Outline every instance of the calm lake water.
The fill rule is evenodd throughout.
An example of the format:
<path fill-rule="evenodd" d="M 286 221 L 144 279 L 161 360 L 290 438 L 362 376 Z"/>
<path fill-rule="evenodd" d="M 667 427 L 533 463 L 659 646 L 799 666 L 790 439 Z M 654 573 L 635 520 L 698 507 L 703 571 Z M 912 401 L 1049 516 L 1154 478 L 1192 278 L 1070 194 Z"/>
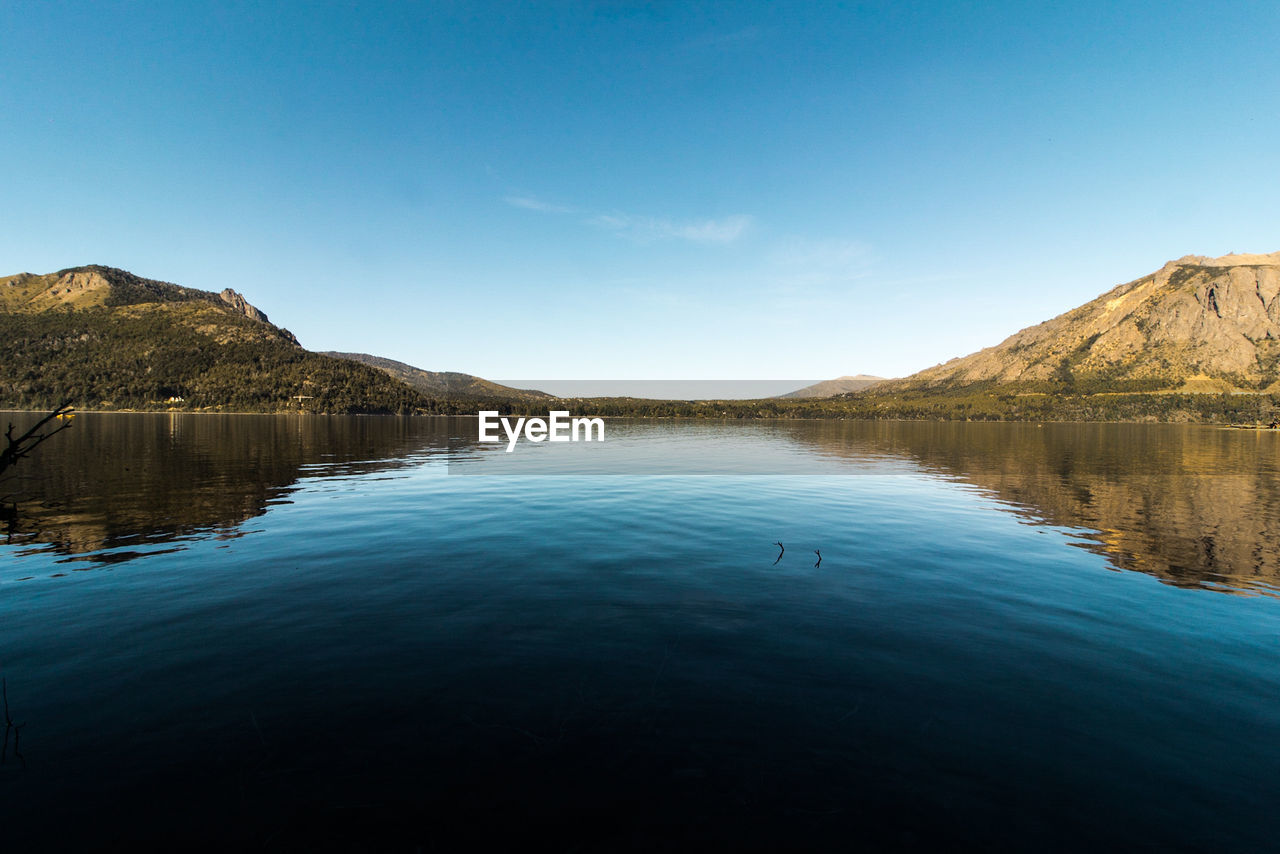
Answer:
<path fill-rule="evenodd" d="M 474 419 L 84 414 L 0 484 L 18 503 L 0 547 L 0 665 L 20 743 L 10 733 L 0 774 L 0 822 L 7 850 L 186 849 L 192 840 L 250 850 L 453 850 L 548 843 L 557 850 L 939 850 L 944 848 L 1256 851 L 1274 847 L 1280 825 L 1280 434 L 1172 425 L 1066 425 L 803 422 L 610 422 L 604 445 L 477 446 Z"/>

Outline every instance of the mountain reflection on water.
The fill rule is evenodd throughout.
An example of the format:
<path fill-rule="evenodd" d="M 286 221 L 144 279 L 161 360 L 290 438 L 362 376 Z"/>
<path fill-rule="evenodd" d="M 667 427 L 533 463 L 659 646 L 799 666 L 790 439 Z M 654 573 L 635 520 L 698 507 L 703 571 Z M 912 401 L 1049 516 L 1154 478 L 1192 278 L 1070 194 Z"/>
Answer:
<path fill-rule="evenodd" d="M 1280 433 L 1182 425 L 1088 424 L 1022 424 L 804 421 L 743 422 L 611 421 L 605 447 L 561 446 L 520 447 L 515 453 L 476 444 L 474 419 L 428 418 L 89 413 L 15 469 L 0 490 L 18 509 L 8 523 L 8 542 L 25 552 L 48 551 L 88 568 L 171 551 L 191 538 L 236 537 L 252 532 L 247 523 L 311 481 L 401 471 L 437 460 L 443 472 L 499 474 L 677 473 L 874 475 L 923 474 L 967 484 L 1009 506 L 1031 523 L 1080 529 L 1080 544 L 1104 556 L 1114 568 L 1143 572 L 1175 585 L 1234 591 L 1273 592 L 1280 587 L 1280 522 Z M 7 418 L 22 427 L 37 417 L 23 412 Z"/>
<path fill-rule="evenodd" d="M 1159 424 L 1018 424 L 805 422 L 793 428 L 796 438 L 832 453 L 859 456 L 877 453 L 909 458 L 925 470 L 972 485 L 1025 512 L 1030 522 L 1083 529 L 1087 537 L 1080 543 L 1105 557 L 1114 568 L 1143 572 L 1178 586 L 1260 591 L 1280 588 L 1280 551 L 1275 548 L 1280 529 L 1280 432 Z"/>
<path fill-rule="evenodd" d="M 349 476 L 401 469 L 419 464 L 442 433 L 406 419 L 350 417 L 84 413 L 76 416 L 73 426 L 13 468 L 0 493 L 17 507 L 7 531 L 9 543 L 100 563 L 112 563 L 169 550 L 155 547 L 196 536 L 239 537 L 245 522 L 265 513 L 270 506 L 287 501 L 303 479 Z M 7 418 L 21 428 L 36 419 L 28 413 L 14 413 Z"/>

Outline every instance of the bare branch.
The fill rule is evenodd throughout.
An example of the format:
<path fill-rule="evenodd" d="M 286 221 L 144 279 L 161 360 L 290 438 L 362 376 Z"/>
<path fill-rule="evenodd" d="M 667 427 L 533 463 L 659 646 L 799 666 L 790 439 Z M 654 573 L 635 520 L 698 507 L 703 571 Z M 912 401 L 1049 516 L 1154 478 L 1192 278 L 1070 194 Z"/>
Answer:
<path fill-rule="evenodd" d="M 57 433 L 71 426 L 69 417 L 73 409 L 69 403 L 64 403 L 44 417 L 31 428 L 19 437 L 14 437 L 15 426 L 10 423 L 5 433 L 5 447 L 0 450 L 0 473 L 13 466 L 21 459 L 27 456 L 42 443 Z M 63 423 L 50 431 L 42 433 L 40 431 L 44 426 L 55 419 L 61 419 Z"/>

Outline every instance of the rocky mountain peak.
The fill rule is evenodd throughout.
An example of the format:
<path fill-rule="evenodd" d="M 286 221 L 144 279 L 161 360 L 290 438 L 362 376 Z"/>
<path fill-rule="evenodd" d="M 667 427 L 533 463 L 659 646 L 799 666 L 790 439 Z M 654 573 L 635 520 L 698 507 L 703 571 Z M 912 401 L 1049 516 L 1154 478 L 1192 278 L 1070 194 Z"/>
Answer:
<path fill-rule="evenodd" d="M 230 313 L 272 326 L 266 314 L 251 304 L 235 290 L 227 288 L 218 293 L 180 286 L 172 283 L 140 277 L 125 270 L 101 265 L 87 265 L 64 269 L 45 275 L 24 273 L 0 278 L 0 311 L 28 313 L 71 308 L 107 307 L 112 308 L 145 305 L 170 305 L 195 302 L 210 304 Z M 284 338 L 297 345 L 297 339 L 286 330 L 278 329 Z"/>
<path fill-rule="evenodd" d="M 263 312 L 249 303 L 241 294 L 230 288 L 225 288 L 219 294 L 220 299 L 226 304 L 242 315 L 264 323 L 269 322 L 267 315 Z"/>
<path fill-rule="evenodd" d="M 903 386 L 962 387 L 978 383 L 1019 384 L 1050 391 L 1067 391 L 1083 387 L 1119 390 L 1262 390 L 1280 385 L 1280 252 L 1265 254 L 1230 254 L 1216 258 L 1190 255 L 1168 262 L 1154 273 L 1116 287 L 1084 305 L 1035 326 L 1019 331 L 998 345 L 913 375 L 899 383 Z"/>

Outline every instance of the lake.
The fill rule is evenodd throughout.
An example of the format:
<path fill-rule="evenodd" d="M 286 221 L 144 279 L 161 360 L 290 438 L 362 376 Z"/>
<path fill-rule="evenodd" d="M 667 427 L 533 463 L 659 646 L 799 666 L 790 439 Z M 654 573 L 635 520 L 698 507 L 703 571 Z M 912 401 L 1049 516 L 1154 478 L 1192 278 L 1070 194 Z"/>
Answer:
<path fill-rule="evenodd" d="M 702 849 L 771 850 L 1101 849 L 1255 851 L 1275 846 L 1280 751 L 1280 434 L 1182 425 L 609 421 L 604 444 L 479 446 L 474 418 L 82 414 L 0 484 L 16 505 L 0 543 L 0 666 L 13 723 L 0 769 L 0 826 L 12 850 L 189 848 L 191 840 L 249 850 L 450 850 L 542 844 L 573 851 Z"/>

